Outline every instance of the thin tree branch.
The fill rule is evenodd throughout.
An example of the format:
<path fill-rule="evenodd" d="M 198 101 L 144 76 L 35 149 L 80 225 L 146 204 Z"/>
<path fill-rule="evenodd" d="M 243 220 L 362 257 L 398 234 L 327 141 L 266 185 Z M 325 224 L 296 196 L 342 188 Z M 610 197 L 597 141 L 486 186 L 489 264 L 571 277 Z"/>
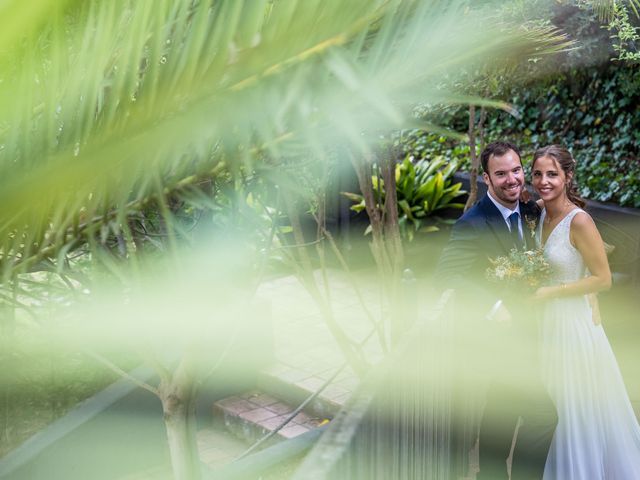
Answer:
<path fill-rule="evenodd" d="M 344 269 L 364 312 L 378 336 L 380 344 L 384 352 L 388 351 L 384 336 L 382 321 L 377 321 L 368 308 L 356 281 L 351 270 L 338 247 L 332 234 L 327 230 L 325 226 L 321 226 L 321 230 L 323 234 L 328 241 L 341 266 Z"/>
<path fill-rule="evenodd" d="M 300 413 L 308 404 L 316 398 L 328 387 L 347 365 L 347 362 L 337 369 L 335 373 L 329 378 L 314 392 L 310 395 L 273 430 L 265 435 L 252 445 L 239 456 L 232 461 L 237 461 L 245 457 L 251 453 L 264 443 L 275 435 Z"/>
<path fill-rule="evenodd" d="M 478 170 L 478 159 L 476 151 L 476 138 L 475 131 L 476 133 L 475 118 L 476 114 L 475 105 L 469 105 L 468 132 L 471 161 L 470 180 L 470 190 L 469 195 L 463 211 L 466 211 L 474 205 L 476 201 L 478 192 L 477 182 Z"/>
<path fill-rule="evenodd" d="M 160 394 L 159 390 L 148 384 L 139 380 L 110 361 L 102 356 L 88 350 L 84 349 L 83 352 L 87 355 L 96 360 L 116 373 L 122 377 L 130 381 L 140 387 L 152 393 L 160 398 Z"/>

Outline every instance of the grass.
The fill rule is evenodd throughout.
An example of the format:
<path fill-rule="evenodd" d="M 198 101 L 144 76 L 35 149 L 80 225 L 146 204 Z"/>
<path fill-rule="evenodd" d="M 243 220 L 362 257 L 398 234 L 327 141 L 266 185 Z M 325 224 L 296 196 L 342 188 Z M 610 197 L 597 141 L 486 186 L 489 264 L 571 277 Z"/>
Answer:
<path fill-rule="evenodd" d="M 66 351 L 56 347 L 53 341 L 39 329 L 32 327 L 18 327 L 13 332 L 3 335 L 0 362 L 3 366 L 0 373 L 0 456 L 4 456 L 34 434 L 62 416 L 79 403 L 118 379 L 118 375 L 107 369 L 85 354 L 78 352 Z M 135 359 L 131 357 L 117 361 L 125 369 L 135 365 Z"/>

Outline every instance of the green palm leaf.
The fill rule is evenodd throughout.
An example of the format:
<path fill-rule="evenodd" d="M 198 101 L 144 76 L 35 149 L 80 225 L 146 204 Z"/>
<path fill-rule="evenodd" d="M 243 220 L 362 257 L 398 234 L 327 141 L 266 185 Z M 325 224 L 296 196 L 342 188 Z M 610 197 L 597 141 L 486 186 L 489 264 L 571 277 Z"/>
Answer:
<path fill-rule="evenodd" d="M 613 15 L 616 2 L 625 4 L 625 3 L 629 5 L 636 15 L 638 15 L 638 9 L 640 6 L 640 0 L 629 0 L 625 1 L 617 0 L 588 0 L 583 3 L 591 6 L 601 19 L 607 21 L 611 19 Z"/>
<path fill-rule="evenodd" d="M 179 186 L 186 179 L 241 162 L 319 155 L 328 144 L 345 143 L 365 154 L 379 131 L 413 124 L 411 109 L 417 101 L 429 103 L 465 101 L 440 81 L 446 75 L 452 81 L 461 67 L 539 51 L 542 46 L 557 51 L 564 38 L 544 31 L 539 39 L 515 29 L 507 29 L 463 10 L 466 2 L 408 1 L 332 0 L 262 1 L 234 0 L 172 1 L 93 0 L 85 2 L 4 2 L 16 12 L 16 28 L 1 30 L 0 60 L 5 67 L 0 77 L 0 230 L 3 254 L 24 256 L 56 250 L 70 241 L 81 226 L 90 232 L 92 219 L 111 218 L 122 223 L 130 210 Z"/>

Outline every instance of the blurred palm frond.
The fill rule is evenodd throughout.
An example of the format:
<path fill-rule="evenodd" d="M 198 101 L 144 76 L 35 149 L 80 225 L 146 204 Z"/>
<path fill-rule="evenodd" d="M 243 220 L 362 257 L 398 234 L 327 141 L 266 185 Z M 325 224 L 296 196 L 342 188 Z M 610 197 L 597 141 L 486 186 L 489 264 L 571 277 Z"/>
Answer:
<path fill-rule="evenodd" d="M 581 4 L 581 3 L 591 7 L 602 21 L 609 21 L 613 16 L 616 4 L 625 4 L 629 6 L 638 17 L 639 13 L 638 9 L 640 6 L 640 0 L 586 0 L 578 3 Z"/>
<path fill-rule="evenodd" d="M 96 233 L 106 214 L 117 225 L 129 212 L 151 198 L 160 198 L 193 176 L 206 175 L 221 165 L 257 162 L 259 158 L 318 153 L 327 145 L 346 143 L 364 153 L 379 131 L 412 125 L 411 108 L 418 102 L 432 104 L 470 101 L 453 87 L 460 69 L 562 50 L 569 44 L 561 33 L 544 27 L 535 31 L 506 26 L 488 16 L 471 11 L 463 1 L 375 0 L 294 0 L 108 1 L 29 1 L 4 3 L 17 14 L 10 21 L 4 16 L 0 48 L 0 230 L 4 278 L 23 260 L 58 254 L 77 241 L 79 231 Z"/>

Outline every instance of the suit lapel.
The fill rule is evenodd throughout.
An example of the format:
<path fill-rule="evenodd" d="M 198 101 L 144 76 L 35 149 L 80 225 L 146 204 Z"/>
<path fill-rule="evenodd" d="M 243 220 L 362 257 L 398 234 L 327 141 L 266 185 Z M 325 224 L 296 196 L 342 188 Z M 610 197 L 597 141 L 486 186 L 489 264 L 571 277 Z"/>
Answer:
<path fill-rule="evenodd" d="M 531 201 L 527 203 L 520 203 L 520 210 L 522 215 L 523 227 L 523 231 L 525 243 L 528 249 L 533 249 L 537 248 L 535 237 L 535 233 L 540 216 L 540 209 L 535 202 Z"/>
<path fill-rule="evenodd" d="M 486 223 L 489 230 L 493 233 L 505 254 L 507 254 L 513 247 L 510 235 L 510 233 L 505 221 L 500 212 L 486 194 L 479 203 L 479 207 L 481 208 Z"/>
<path fill-rule="evenodd" d="M 500 212 L 486 194 L 478 203 L 486 222 L 488 228 L 496 238 L 506 255 L 514 247 L 510 232 L 503 217 Z M 527 249 L 535 249 L 537 246 L 531 232 L 535 231 L 540 215 L 540 210 L 535 202 L 531 201 L 527 203 L 520 202 L 520 210 L 522 226 L 523 240 Z"/>

